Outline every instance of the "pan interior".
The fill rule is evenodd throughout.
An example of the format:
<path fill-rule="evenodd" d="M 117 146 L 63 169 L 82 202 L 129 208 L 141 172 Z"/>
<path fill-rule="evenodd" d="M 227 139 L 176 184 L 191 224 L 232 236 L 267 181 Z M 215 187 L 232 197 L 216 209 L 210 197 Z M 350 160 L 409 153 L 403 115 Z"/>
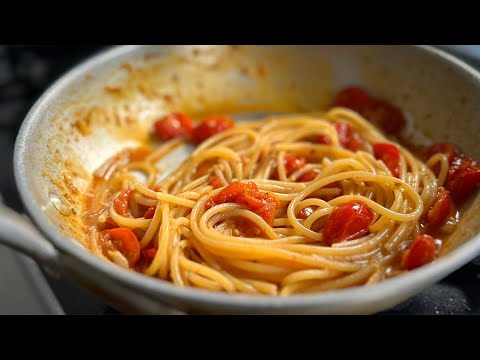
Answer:
<path fill-rule="evenodd" d="M 471 156 L 480 157 L 480 148 L 475 144 L 480 134 L 480 102 L 480 85 L 477 79 L 423 48 L 403 46 L 165 46 L 152 47 L 140 46 L 116 49 L 89 61 L 64 77 L 42 98 L 32 112 L 35 116 L 29 137 L 24 149 L 24 172 L 36 206 L 46 219 L 68 238 L 76 239 L 67 246 L 83 245 L 84 231 L 82 222 L 83 196 L 92 178 L 93 171 L 116 153 L 127 147 L 135 147 L 150 141 L 150 128 L 156 118 L 173 111 L 185 111 L 195 118 L 212 113 L 234 114 L 235 119 L 248 120 L 275 113 L 322 111 L 328 108 L 336 91 L 347 85 L 358 84 L 401 107 L 413 121 L 412 135 L 423 141 L 449 141 L 459 144 Z M 460 225 L 444 249 L 448 252 L 480 232 L 480 202 L 478 198 L 469 204 Z"/>

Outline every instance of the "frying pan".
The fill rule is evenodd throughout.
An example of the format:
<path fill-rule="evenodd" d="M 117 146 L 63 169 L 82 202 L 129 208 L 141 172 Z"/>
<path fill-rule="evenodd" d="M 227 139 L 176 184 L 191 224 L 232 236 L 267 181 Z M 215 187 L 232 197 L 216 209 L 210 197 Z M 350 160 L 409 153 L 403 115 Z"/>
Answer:
<path fill-rule="evenodd" d="M 363 314 L 373 313 L 396 305 L 443 278 L 480 254 L 480 201 L 478 197 L 467 205 L 459 225 L 442 250 L 442 256 L 435 262 L 377 285 L 281 298 L 235 294 L 214 293 L 197 289 L 177 287 L 170 283 L 124 269 L 96 257 L 88 251 L 82 223 L 83 197 L 95 169 L 120 150 L 149 141 L 149 131 L 154 120 L 165 113 L 180 110 L 197 117 L 207 113 L 228 113 L 239 119 L 274 112 L 313 111 L 327 109 L 336 90 L 351 84 L 359 84 L 401 107 L 409 119 L 408 137 L 415 142 L 448 141 L 460 144 L 469 155 L 479 158 L 480 74 L 459 60 L 437 49 L 425 46 L 126 46 L 111 49 L 95 56 L 71 70 L 49 88 L 29 112 L 18 134 L 14 158 L 16 183 L 30 219 L 2 206 L 0 213 L 0 242 L 31 256 L 54 274 L 67 277 L 98 295 L 117 309 L 130 313 Z"/>

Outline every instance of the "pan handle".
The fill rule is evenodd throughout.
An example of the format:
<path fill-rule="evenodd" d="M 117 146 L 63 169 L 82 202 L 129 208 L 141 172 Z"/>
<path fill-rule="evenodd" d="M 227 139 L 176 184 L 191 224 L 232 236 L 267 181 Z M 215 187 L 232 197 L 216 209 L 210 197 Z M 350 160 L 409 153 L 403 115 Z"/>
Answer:
<path fill-rule="evenodd" d="M 40 233 L 30 221 L 26 215 L 22 215 L 4 205 L 0 198 L 0 243 L 19 251 L 23 253 L 44 265 L 53 266 L 58 263 L 59 253 L 55 247 L 48 241 Z"/>

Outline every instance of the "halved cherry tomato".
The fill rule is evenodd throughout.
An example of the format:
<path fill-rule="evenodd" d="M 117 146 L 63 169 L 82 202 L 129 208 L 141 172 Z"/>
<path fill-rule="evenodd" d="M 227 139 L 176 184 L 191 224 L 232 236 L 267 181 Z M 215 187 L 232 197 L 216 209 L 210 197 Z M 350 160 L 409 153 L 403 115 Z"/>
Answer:
<path fill-rule="evenodd" d="M 392 144 L 384 143 L 372 143 L 375 158 L 383 161 L 390 171 L 394 177 L 398 178 L 400 171 L 400 152 L 397 146 Z"/>
<path fill-rule="evenodd" d="M 115 199 L 113 205 L 115 210 L 119 215 L 123 216 L 127 215 L 128 211 L 129 201 L 132 190 L 131 189 L 127 189 L 119 194 Z"/>
<path fill-rule="evenodd" d="M 147 219 L 151 219 L 153 218 L 155 213 L 156 207 L 152 206 L 151 208 L 150 206 L 144 214 L 144 218 Z"/>
<path fill-rule="evenodd" d="M 285 156 L 284 160 L 284 164 L 287 178 L 289 176 L 296 171 L 302 168 L 306 165 L 305 159 L 299 158 L 292 156 Z"/>
<path fill-rule="evenodd" d="M 134 267 L 139 259 L 140 255 L 140 247 L 139 242 L 135 234 L 130 230 L 126 228 L 114 228 L 116 229 L 105 230 L 103 233 L 104 238 L 106 241 L 110 241 L 113 246 L 128 260 L 130 267 Z"/>
<path fill-rule="evenodd" d="M 327 136 L 323 135 L 319 135 L 317 138 L 316 142 L 319 144 L 331 145 L 331 139 Z"/>
<path fill-rule="evenodd" d="M 425 160 L 427 160 L 438 153 L 446 154 L 447 155 L 449 160 L 449 164 L 450 164 L 456 159 L 460 153 L 461 155 L 461 151 L 456 145 L 448 143 L 437 143 L 425 149 L 423 156 Z"/>
<path fill-rule="evenodd" d="M 335 125 L 338 135 L 341 146 L 354 152 L 360 150 L 364 142 L 360 135 L 357 131 L 351 129 L 349 125 L 345 123 L 336 123 Z"/>
<path fill-rule="evenodd" d="M 191 119 L 186 115 L 182 113 L 172 113 L 158 120 L 154 123 L 154 127 L 155 133 L 158 138 L 163 141 L 179 137 L 189 137 L 193 129 L 193 124 Z"/>
<path fill-rule="evenodd" d="M 450 166 L 445 184 L 445 188 L 449 191 L 453 199 L 458 203 L 463 201 L 480 186 L 480 162 L 469 157 L 461 157 L 454 160 Z"/>
<path fill-rule="evenodd" d="M 446 180 L 444 186 L 450 193 L 454 201 L 458 203 L 463 201 L 480 186 L 480 162 L 463 154 L 458 146 L 448 143 L 437 143 L 428 148 L 424 153 L 424 158 L 427 159 L 438 153 L 442 153 L 448 155 L 449 164 L 449 168 Z M 438 173 L 438 167 L 437 169 L 433 169 L 435 173 Z"/>
<path fill-rule="evenodd" d="M 374 214 L 366 204 L 360 201 L 349 201 L 335 208 L 333 212 L 328 217 L 324 226 L 324 240 L 327 245 L 329 245 L 362 237 L 364 235 L 368 232 L 368 229 L 374 218 Z"/>
<path fill-rule="evenodd" d="M 213 188 L 213 189 L 217 189 L 221 187 L 222 187 L 223 184 L 220 178 L 216 176 L 210 176 L 208 182 Z"/>
<path fill-rule="evenodd" d="M 411 270 L 422 266 L 433 261 L 436 256 L 437 246 L 435 242 L 434 238 L 429 235 L 419 235 L 414 241 L 410 248 L 404 254 L 402 258 L 401 265 L 404 269 Z"/>
<path fill-rule="evenodd" d="M 361 111 L 362 115 L 374 124 L 381 128 L 387 134 L 394 134 L 402 130 L 406 123 L 405 117 L 404 117 L 402 112 L 399 108 L 385 100 L 381 99 L 374 99 L 367 104 Z"/>
<path fill-rule="evenodd" d="M 309 217 L 314 211 L 315 210 L 311 207 L 305 207 L 297 214 L 297 218 L 301 219 L 305 219 Z"/>
<path fill-rule="evenodd" d="M 321 172 L 320 169 L 315 168 L 310 171 L 305 173 L 298 178 L 298 181 L 301 182 L 309 182 L 314 180 L 317 176 Z"/>
<path fill-rule="evenodd" d="M 213 206 L 224 203 L 234 203 L 246 205 L 255 213 L 260 216 L 272 227 L 276 211 L 280 203 L 276 197 L 269 193 L 260 192 L 254 182 L 242 183 L 236 181 L 223 189 L 216 195 L 212 197 L 205 202 L 205 209 L 207 210 Z"/>
<path fill-rule="evenodd" d="M 367 91 L 359 87 L 354 86 L 350 86 L 340 91 L 336 94 L 334 105 L 348 108 L 360 113 L 371 101 L 370 97 Z"/>
<path fill-rule="evenodd" d="M 453 205 L 452 199 L 448 191 L 447 191 L 443 187 L 439 188 L 437 199 L 429 211 L 427 215 L 427 221 L 429 225 L 434 228 L 441 226 L 445 222 L 452 211 Z"/>
<path fill-rule="evenodd" d="M 207 116 L 198 126 L 194 128 L 192 134 L 193 140 L 199 143 L 216 134 L 232 128 L 235 126 L 235 122 L 231 118 L 224 116 Z"/>
<path fill-rule="evenodd" d="M 236 203 L 243 204 L 247 205 L 252 208 L 260 208 L 263 204 L 260 197 L 259 200 L 259 193 L 258 188 L 255 183 L 251 182 L 246 183 L 242 183 L 235 181 L 229 185 L 213 197 L 206 201 L 205 208 L 208 209 L 216 205 L 224 203 Z"/>
<path fill-rule="evenodd" d="M 386 100 L 371 97 L 366 90 L 356 86 L 351 86 L 339 91 L 336 96 L 334 104 L 336 106 L 340 106 L 349 108 L 359 113 L 376 125 L 380 127 L 386 134 L 393 134 L 402 130 L 406 123 L 405 117 L 400 109 Z"/>
<path fill-rule="evenodd" d="M 261 193 L 262 202 L 265 204 L 259 208 L 254 210 L 254 212 L 265 220 L 265 222 L 271 226 L 273 226 L 277 208 L 279 207 L 280 203 L 274 195 L 270 193 Z"/>
<path fill-rule="evenodd" d="M 142 250 L 142 254 L 143 258 L 144 258 L 151 262 L 155 258 L 157 251 L 157 249 L 155 248 L 150 248 Z"/>

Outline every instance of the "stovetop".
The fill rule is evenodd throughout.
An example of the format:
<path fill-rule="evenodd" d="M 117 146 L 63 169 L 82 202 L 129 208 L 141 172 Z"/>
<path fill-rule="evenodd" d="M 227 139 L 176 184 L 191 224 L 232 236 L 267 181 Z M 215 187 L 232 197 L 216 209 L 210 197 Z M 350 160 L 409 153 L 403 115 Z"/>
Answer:
<path fill-rule="evenodd" d="M 0 182 L 0 192 L 6 205 L 22 213 L 23 207 L 16 188 L 13 173 L 13 150 L 16 134 L 27 112 L 44 90 L 63 73 L 82 60 L 98 51 L 102 50 L 104 46 L 64 46 L 60 47 L 48 46 L 0 46 L 0 155 L 3 166 Z M 480 314 L 480 257 L 479 257 L 435 285 L 404 303 L 381 314 Z M 111 308 L 95 296 L 66 279 L 55 279 L 43 272 L 48 285 L 66 314 L 120 314 L 116 310 Z M 6 274 L 12 270 L 5 267 L 9 264 L 1 262 L 0 273 Z M 480 69 L 480 61 L 465 59 L 469 63 Z M 11 294 L 16 294 L 12 284 Z M 4 312 L 0 302 L 0 314 Z"/>

